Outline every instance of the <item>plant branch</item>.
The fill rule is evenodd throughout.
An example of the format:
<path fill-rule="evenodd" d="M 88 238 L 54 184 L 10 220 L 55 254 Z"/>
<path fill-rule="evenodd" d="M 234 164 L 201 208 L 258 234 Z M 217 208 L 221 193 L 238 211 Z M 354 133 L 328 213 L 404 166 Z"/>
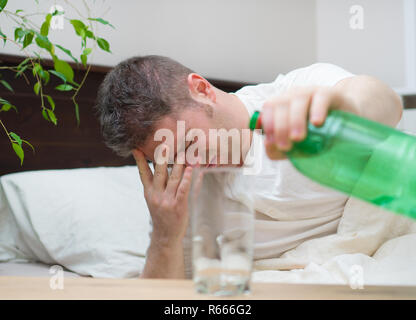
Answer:
<path fill-rule="evenodd" d="M 0 123 L 6 133 L 6 134 L 9 139 L 11 143 L 15 143 L 14 142 L 11 138 L 8 132 L 8 131 L 1 120 L 0 118 Z"/>

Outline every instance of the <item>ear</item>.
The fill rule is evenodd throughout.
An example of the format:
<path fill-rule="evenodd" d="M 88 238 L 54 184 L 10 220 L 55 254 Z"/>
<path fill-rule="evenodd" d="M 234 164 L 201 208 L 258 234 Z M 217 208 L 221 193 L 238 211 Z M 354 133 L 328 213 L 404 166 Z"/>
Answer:
<path fill-rule="evenodd" d="M 192 98 L 197 101 L 210 104 L 216 102 L 216 94 L 214 88 L 206 79 L 199 75 L 195 73 L 190 73 L 187 78 L 187 82 L 189 91 Z"/>

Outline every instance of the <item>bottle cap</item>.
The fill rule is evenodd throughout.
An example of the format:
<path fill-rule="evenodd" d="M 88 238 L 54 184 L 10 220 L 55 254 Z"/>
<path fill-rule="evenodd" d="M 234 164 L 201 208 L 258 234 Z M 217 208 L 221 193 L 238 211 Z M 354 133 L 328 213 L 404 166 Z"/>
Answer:
<path fill-rule="evenodd" d="M 249 126 L 250 130 L 254 131 L 257 127 L 257 123 L 260 116 L 260 112 L 259 111 L 255 111 L 252 116 L 250 120 Z"/>

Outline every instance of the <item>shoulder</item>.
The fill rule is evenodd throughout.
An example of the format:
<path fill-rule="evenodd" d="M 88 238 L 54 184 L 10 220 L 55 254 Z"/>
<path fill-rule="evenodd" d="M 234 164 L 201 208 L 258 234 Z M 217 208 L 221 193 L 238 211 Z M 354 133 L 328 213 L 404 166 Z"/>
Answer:
<path fill-rule="evenodd" d="M 296 69 L 288 73 L 280 80 L 286 83 L 284 84 L 287 86 L 334 86 L 338 81 L 355 75 L 339 66 L 329 63 L 324 63 L 320 62 L 304 67 Z"/>
<path fill-rule="evenodd" d="M 285 74 L 280 73 L 272 82 L 262 83 L 255 85 L 248 85 L 233 93 L 239 97 L 244 96 L 250 96 L 264 99 L 288 90 L 292 87 L 301 86 L 333 86 L 339 81 L 348 77 L 354 76 L 354 74 L 337 65 L 329 63 L 319 62 L 307 66 L 295 69 Z"/>

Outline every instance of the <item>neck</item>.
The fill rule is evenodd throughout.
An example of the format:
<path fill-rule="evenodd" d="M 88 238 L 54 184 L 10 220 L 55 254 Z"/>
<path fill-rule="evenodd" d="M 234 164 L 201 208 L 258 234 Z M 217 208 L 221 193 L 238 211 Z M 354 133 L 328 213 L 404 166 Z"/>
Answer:
<path fill-rule="evenodd" d="M 240 129 L 239 130 L 243 129 L 247 129 L 250 117 L 248 112 L 245 106 L 242 102 L 236 95 L 230 94 L 220 90 L 215 95 L 217 95 L 217 101 L 221 101 L 222 108 L 228 116 L 226 120 L 228 122 L 223 124 L 229 129 L 234 128 Z"/>
<path fill-rule="evenodd" d="M 239 130 L 249 130 L 249 125 L 250 116 L 245 105 L 243 103 L 236 95 L 226 93 L 218 89 L 217 96 L 217 102 L 221 102 L 220 103 L 226 115 L 224 118 L 223 127 L 229 129 L 235 128 Z M 242 165 L 251 145 L 253 136 L 251 131 L 248 144 L 244 143 L 241 139 L 241 154 L 240 165 Z"/>

